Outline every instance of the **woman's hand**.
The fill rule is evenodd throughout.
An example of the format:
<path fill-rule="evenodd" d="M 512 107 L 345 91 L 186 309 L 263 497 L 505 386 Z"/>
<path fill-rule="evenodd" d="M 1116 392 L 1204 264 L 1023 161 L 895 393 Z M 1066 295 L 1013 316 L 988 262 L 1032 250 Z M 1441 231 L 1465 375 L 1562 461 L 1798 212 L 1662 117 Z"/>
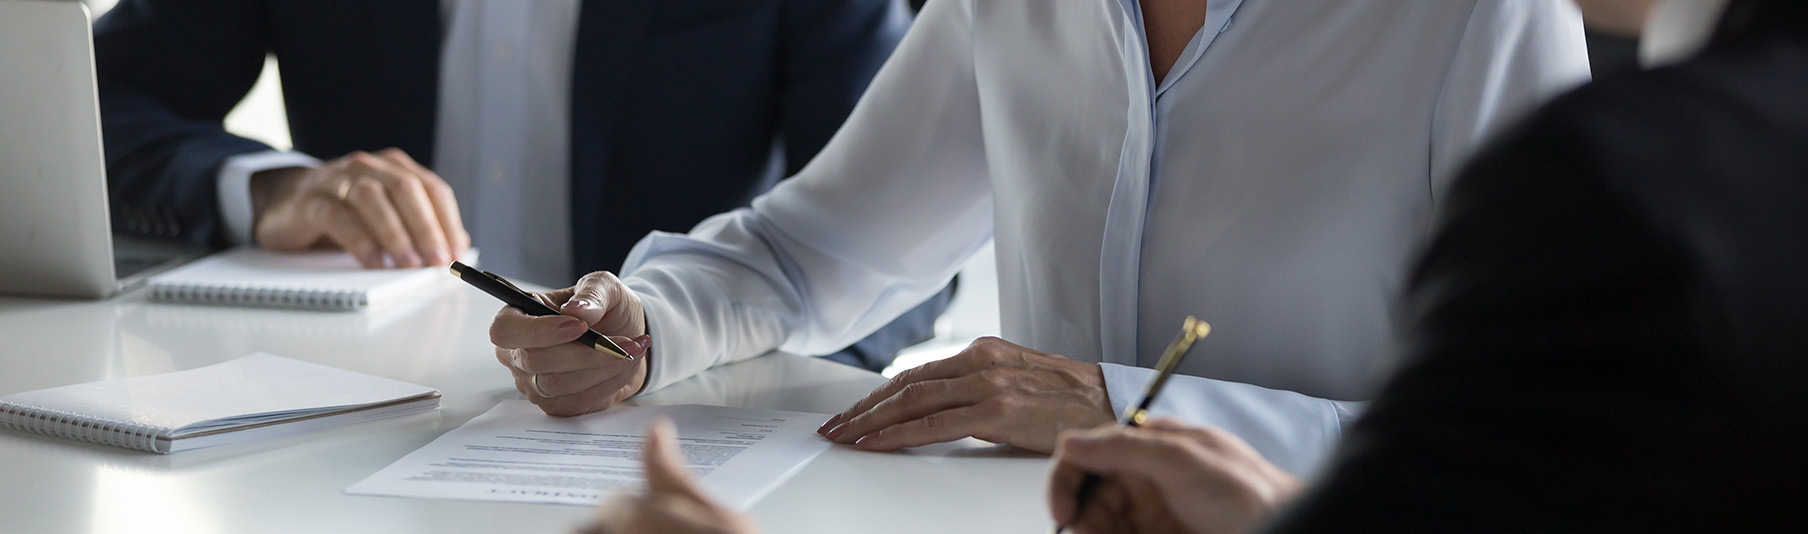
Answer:
<path fill-rule="evenodd" d="M 597 522 L 579 532 L 583 534 L 636 534 L 645 533 L 676 534 L 752 534 L 758 531 L 749 519 L 715 503 L 693 480 L 675 443 L 675 430 L 669 420 L 660 419 L 651 426 L 642 455 L 648 487 L 645 495 L 617 497 L 597 507 Z"/>
<path fill-rule="evenodd" d="M 1106 391 L 1102 371 L 1099 366 L 1029 349 L 995 338 L 980 338 L 958 356 L 904 371 L 844 412 L 832 418 L 817 431 L 838 443 L 853 443 L 868 450 L 885 451 L 973 437 L 1042 452 L 1054 451 L 1056 437 L 1062 430 L 1090 428 L 1115 421 Z"/>
<path fill-rule="evenodd" d="M 1140 428 L 1112 426 L 1064 433 L 1054 457 L 1055 464 L 1047 492 L 1053 520 L 1083 533 L 1132 532 L 1242 533 L 1265 521 L 1276 509 L 1297 495 L 1303 486 L 1295 477 L 1270 463 L 1237 436 L 1215 428 L 1194 427 L 1160 418 Z M 1074 519 L 1078 487 L 1088 472 L 1102 476 L 1102 483 L 1079 517 Z"/>
<path fill-rule="evenodd" d="M 650 344 L 641 300 L 610 272 L 597 272 L 584 276 L 574 287 L 534 295 L 562 315 L 535 317 L 513 307 L 504 307 L 492 322 L 491 335 L 498 360 L 512 372 L 517 390 L 549 415 L 570 416 L 603 410 L 638 393 L 646 380 Z M 597 330 L 627 350 L 634 360 L 625 360 L 574 342 L 587 328 Z"/>

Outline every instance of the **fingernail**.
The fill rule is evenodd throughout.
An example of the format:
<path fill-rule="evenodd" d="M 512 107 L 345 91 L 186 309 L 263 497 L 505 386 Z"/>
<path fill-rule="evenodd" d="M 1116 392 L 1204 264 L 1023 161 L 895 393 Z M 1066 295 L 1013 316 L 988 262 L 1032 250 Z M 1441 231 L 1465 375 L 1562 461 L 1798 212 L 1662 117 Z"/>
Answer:
<path fill-rule="evenodd" d="M 420 265 L 420 257 L 412 252 L 403 252 L 397 259 L 398 266 L 405 267 L 416 267 Z"/>
<path fill-rule="evenodd" d="M 853 444 L 862 448 L 870 449 L 871 444 L 877 440 L 873 438 L 873 435 L 866 435 L 854 441 Z"/>
<path fill-rule="evenodd" d="M 567 302 L 566 306 L 578 309 L 589 309 L 595 307 L 594 303 L 588 299 L 574 299 Z"/>
<path fill-rule="evenodd" d="M 820 434 L 828 434 L 828 429 L 830 429 L 841 422 L 841 415 L 838 414 L 827 420 L 819 427 L 815 427 L 815 433 Z"/>
<path fill-rule="evenodd" d="M 831 428 L 825 436 L 830 439 L 839 442 L 844 442 L 840 439 L 847 430 L 847 423 L 841 423 Z"/>
<path fill-rule="evenodd" d="M 377 269 L 385 266 L 384 257 L 381 253 L 372 253 L 362 257 L 361 262 L 368 268 Z"/>
<path fill-rule="evenodd" d="M 443 248 L 435 248 L 430 254 L 435 265 L 444 265 L 449 264 L 452 260 L 449 252 Z"/>
<path fill-rule="evenodd" d="M 563 337 L 575 338 L 583 334 L 587 330 L 587 326 L 583 321 L 574 320 L 562 323 L 557 328 L 557 332 Z"/>

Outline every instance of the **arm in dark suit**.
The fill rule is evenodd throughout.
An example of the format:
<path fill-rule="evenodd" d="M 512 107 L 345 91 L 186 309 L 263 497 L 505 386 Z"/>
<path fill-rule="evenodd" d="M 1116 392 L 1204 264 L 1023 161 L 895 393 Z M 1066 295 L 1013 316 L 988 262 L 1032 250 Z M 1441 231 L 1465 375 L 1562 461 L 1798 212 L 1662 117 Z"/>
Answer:
<path fill-rule="evenodd" d="M 910 25 L 909 8 L 895 0 L 795 0 L 785 3 L 780 64 L 781 108 L 779 121 L 785 149 L 785 177 L 800 171 L 833 136 Z M 878 331 L 842 351 L 829 355 L 829 359 L 877 371 L 889 365 L 900 349 L 932 338 L 935 321 L 951 301 L 955 286 L 951 283 L 945 290 Z"/>
<path fill-rule="evenodd" d="M 231 156 L 268 150 L 266 145 L 226 133 L 222 119 L 243 98 L 260 74 L 268 45 L 261 14 L 263 2 L 227 0 L 124 0 L 94 24 L 94 41 L 110 196 L 115 230 L 215 245 L 225 242 L 217 194 L 217 173 L 222 162 Z"/>

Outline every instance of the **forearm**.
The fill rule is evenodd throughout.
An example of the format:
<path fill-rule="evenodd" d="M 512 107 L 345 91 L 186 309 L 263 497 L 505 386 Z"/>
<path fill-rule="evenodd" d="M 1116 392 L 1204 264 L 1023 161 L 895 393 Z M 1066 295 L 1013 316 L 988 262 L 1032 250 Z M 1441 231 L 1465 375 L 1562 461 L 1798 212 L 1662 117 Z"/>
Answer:
<path fill-rule="evenodd" d="M 180 119 L 147 99 L 116 94 L 102 101 L 109 195 L 117 231 L 162 238 L 174 238 L 196 243 L 218 245 L 233 242 L 221 208 L 230 198 L 221 196 L 220 174 L 224 163 L 235 156 L 270 150 L 266 145 L 231 135 L 218 125 Z M 174 220 L 161 233 L 132 222 L 146 213 L 161 213 Z"/>
<path fill-rule="evenodd" d="M 822 354 L 834 351 L 871 333 L 941 290 L 960 264 L 961 251 L 951 250 L 946 267 L 908 275 L 876 269 L 869 263 L 851 262 L 792 239 L 773 228 L 754 210 L 741 210 L 709 219 L 688 235 L 653 233 L 636 246 L 623 268 L 623 282 L 642 299 L 657 355 L 645 390 L 650 391 L 716 366 L 779 350 L 804 354 Z"/>
<path fill-rule="evenodd" d="M 125 0 L 94 24 L 94 45 L 110 194 L 117 222 L 124 225 L 148 213 L 173 219 L 159 237 L 175 237 L 199 243 L 222 244 L 226 241 L 220 210 L 217 177 L 223 163 L 232 156 L 269 150 L 268 146 L 227 133 L 222 119 L 246 93 L 261 71 L 268 48 L 262 20 L 263 3 L 214 0 L 157 3 L 147 0 Z M 118 229 L 143 234 L 141 224 Z"/>

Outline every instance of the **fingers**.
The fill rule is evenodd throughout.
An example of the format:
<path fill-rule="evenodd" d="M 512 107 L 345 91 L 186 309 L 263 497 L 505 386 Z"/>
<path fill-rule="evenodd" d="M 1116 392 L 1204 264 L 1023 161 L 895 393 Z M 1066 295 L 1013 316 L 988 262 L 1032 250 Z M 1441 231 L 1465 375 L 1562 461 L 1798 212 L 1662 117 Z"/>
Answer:
<path fill-rule="evenodd" d="M 345 205 L 333 199 L 322 197 L 313 197 L 308 199 L 307 213 L 311 224 L 323 231 L 327 238 L 358 259 L 361 266 L 368 269 L 382 268 L 385 264 L 382 248 L 360 221 L 358 217 Z"/>
<path fill-rule="evenodd" d="M 470 247 L 470 238 L 462 222 L 462 218 L 453 191 L 443 179 L 414 160 L 401 150 L 392 148 L 379 152 L 379 156 L 415 175 L 429 202 L 428 207 L 443 233 L 443 238 L 451 254 L 457 254 Z"/>
<path fill-rule="evenodd" d="M 852 443 L 869 434 L 909 421 L 925 417 L 934 413 L 957 407 L 976 404 L 985 399 L 988 384 L 982 376 L 976 374 L 947 379 L 930 380 L 907 384 L 895 395 L 880 402 L 871 409 L 830 430 L 826 435 L 829 439 L 842 443 Z"/>
<path fill-rule="evenodd" d="M 606 312 L 613 308 L 618 292 L 626 288 L 614 274 L 604 271 L 597 271 L 583 276 L 571 289 L 571 294 L 559 307 L 562 313 L 583 319 L 587 324 L 597 324 L 605 318 Z"/>
<path fill-rule="evenodd" d="M 1159 483 L 1184 482 L 1187 477 L 1200 476 L 1214 469 L 1203 459 L 1204 453 L 1186 436 L 1171 432 L 1119 427 L 1106 427 L 1083 432 L 1071 432 L 1064 434 L 1057 447 L 1055 461 L 1082 471 L 1115 476 L 1140 476 Z"/>
<path fill-rule="evenodd" d="M 649 492 L 675 494 L 703 501 L 705 493 L 697 485 L 687 467 L 687 462 L 678 447 L 676 429 L 670 420 L 661 417 L 650 426 L 647 441 L 643 447 L 643 459 Z"/>
<path fill-rule="evenodd" d="M 394 207 L 384 185 L 378 181 L 361 174 L 347 179 L 352 180 L 345 203 L 350 206 L 398 268 L 414 268 L 422 265 L 421 255 L 417 253 L 414 242 L 408 232 L 406 223 Z"/>
<path fill-rule="evenodd" d="M 1132 498 L 1127 489 L 1116 476 L 1103 479 L 1089 501 L 1085 509 L 1079 511 L 1079 516 L 1072 521 L 1073 530 L 1078 534 L 1096 534 L 1126 532 L 1136 532 L 1134 517 L 1130 517 Z"/>
<path fill-rule="evenodd" d="M 539 375 L 538 381 L 541 391 L 547 396 L 556 397 L 578 393 L 617 376 L 632 373 L 637 366 L 636 362 L 607 356 L 587 347 L 573 345 L 568 347 L 558 347 L 546 349 L 501 349 L 509 353 L 504 364 L 527 375 Z"/>
<path fill-rule="evenodd" d="M 531 390 L 532 374 L 515 371 L 514 376 L 517 391 L 522 392 L 527 399 L 549 415 L 564 417 L 580 415 L 603 410 L 624 399 L 633 392 L 626 391 L 633 382 L 635 373 L 620 373 L 580 392 L 562 396 L 542 397 Z"/>
<path fill-rule="evenodd" d="M 490 333 L 491 343 L 498 347 L 513 349 L 552 347 L 569 343 L 583 335 L 590 325 L 579 319 L 563 315 L 533 316 L 512 307 L 503 307 L 492 322 Z"/>
<path fill-rule="evenodd" d="M 818 433 L 826 435 L 845 422 L 850 421 L 867 412 L 912 384 L 934 380 L 950 379 L 963 375 L 970 366 L 967 356 L 972 349 L 970 346 L 967 351 L 948 359 L 931 362 L 918 367 L 905 370 L 879 387 L 848 409 L 833 417 L 818 428 Z"/>
<path fill-rule="evenodd" d="M 628 532 L 748 534 L 758 531 L 747 519 L 714 503 L 694 479 L 677 444 L 677 432 L 669 420 L 662 418 L 650 425 L 642 450 L 642 459 L 648 490 L 643 496 L 614 498 L 597 509 L 595 524 L 582 533 L 613 532 Z"/>
<path fill-rule="evenodd" d="M 1054 461 L 1045 490 L 1051 517 L 1056 525 L 1071 525 L 1079 489 L 1088 473 L 1069 463 Z"/>
<path fill-rule="evenodd" d="M 349 155 L 342 160 L 340 170 L 345 175 L 358 178 L 347 200 L 360 206 L 360 213 L 368 217 L 393 216 L 393 220 L 379 228 L 378 235 L 386 244 L 407 243 L 409 247 L 399 250 L 392 248 L 390 252 L 399 265 L 412 267 L 425 264 L 442 265 L 452 260 L 447 237 L 441 226 L 440 219 L 423 183 L 425 169 L 421 168 L 399 150 L 389 149 L 380 156 L 359 152 Z M 372 219 L 366 218 L 367 224 L 378 227 Z"/>
<path fill-rule="evenodd" d="M 985 439 L 1000 420 L 1007 416 L 1008 410 L 1000 402 L 988 402 L 937 412 L 892 426 L 867 435 L 856 440 L 855 444 L 864 449 L 874 451 L 890 451 L 905 448 L 958 440 L 970 436 Z"/>

